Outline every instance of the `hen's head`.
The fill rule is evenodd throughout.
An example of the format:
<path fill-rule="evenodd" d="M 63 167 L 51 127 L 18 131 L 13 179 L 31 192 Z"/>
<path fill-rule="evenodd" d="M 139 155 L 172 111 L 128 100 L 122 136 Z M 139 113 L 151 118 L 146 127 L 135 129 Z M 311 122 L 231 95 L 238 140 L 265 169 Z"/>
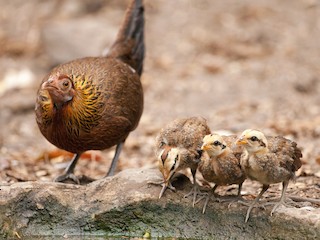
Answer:
<path fill-rule="evenodd" d="M 57 74 L 50 75 L 47 80 L 42 83 L 40 90 L 46 90 L 48 93 L 54 106 L 59 109 L 62 106 L 66 103 L 72 100 L 75 95 L 75 89 L 74 84 L 70 77 L 66 75 L 57 73 Z"/>

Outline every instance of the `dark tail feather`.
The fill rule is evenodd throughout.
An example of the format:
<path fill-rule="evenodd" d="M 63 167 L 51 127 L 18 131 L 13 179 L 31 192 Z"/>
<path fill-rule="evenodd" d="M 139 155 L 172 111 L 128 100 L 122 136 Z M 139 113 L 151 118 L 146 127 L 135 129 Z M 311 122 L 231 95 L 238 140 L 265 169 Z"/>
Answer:
<path fill-rule="evenodd" d="M 132 0 L 126 12 L 125 17 L 122 24 L 117 36 L 116 40 L 109 51 L 107 57 L 117 58 L 126 63 L 136 70 L 139 75 L 142 75 L 145 46 L 144 48 L 144 8 L 141 0 Z"/>

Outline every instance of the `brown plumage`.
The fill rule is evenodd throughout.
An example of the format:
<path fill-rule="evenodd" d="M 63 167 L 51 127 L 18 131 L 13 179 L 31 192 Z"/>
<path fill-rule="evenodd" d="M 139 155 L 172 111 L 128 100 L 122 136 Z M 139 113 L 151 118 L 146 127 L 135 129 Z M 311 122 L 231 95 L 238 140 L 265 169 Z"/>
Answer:
<path fill-rule="evenodd" d="M 89 150 L 102 150 L 117 145 L 116 151 L 108 175 L 113 174 L 123 144 L 129 133 L 137 127 L 143 110 L 143 92 L 140 80 L 142 72 L 144 53 L 144 44 L 143 31 L 144 27 L 143 6 L 141 0 L 132 0 L 129 6 L 115 42 L 106 56 L 102 57 L 89 57 L 75 60 L 55 67 L 43 80 L 38 91 L 35 110 L 37 122 L 40 130 L 47 140 L 56 146 L 76 154 L 65 174 L 55 180 L 60 181 L 70 178 L 77 182 L 79 181 L 73 174 L 74 168 L 78 159 L 83 152 Z"/>
<path fill-rule="evenodd" d="M 215 185 L 212 190 L 208 195 L 205 202 L 203 209 L 203 213 L 205 212 L 207 204 L 210 198 L 218 186 L 222 186 L 226 185 L 237 184 L 239 185 L 238 192 L 238 197 L 242 196 L 241 195 L 241 188 L 244 181 L 246 177 L 240 166 L 240 158 L 242 150 L 241 148 L 234 146 L 234 141 L 236 138 L 236 136 L 221 136 L 217 134 L 211 134 L 205 136 L 203 140 L 203 144 L 201 148 L 204 152 L 202 155 L 200 163 L 198 168 L 201 173 L 203 177 L 206 181 L 214 183 Z"/>
<path fill-rule="evenodd" d="M 203 137 L 211 132 L 204 118 L 200 117 L 191 117 L 189 118 L 178 119 L 170 123 L 164 128 L 160 132 L 156 139 L 156 157 L 157 155 L 159 169 L 163 176 L 163 180 L 164 184 L 159 196 L 160 199 L 167 187 L 173 189 L 170 181 L 175 173 L 186 168 L 190 168 L 193 176 L 194 186 L 192 190 L 188 195 L 193 194 L 194 198 L 193 203 L 194 204 L 197 188 L 195 177 L 196 172 L 199 160 L 201 156 L 201 149 L 200 149 Z"/>
<path fill-rule="evenodd" d="M 245 148 L 244 152 L 241 158 L 241 166 L 248 177 L 263 184 L 262 190 L 248 209 L 245 221 L 247 222 L 251 211 L 254 206 L 259 200 L 263 194 L 269 187 L 270 184 L 278 183 L 282 182 L 283 186 L 280 201 L 276 203 L 271 212 L 271 215 L 280 205 L 284 203 L 285 192 L 287 188 L 289 180 L 295 180 L 295 173 L 302 165 L 301 160 L 302 154 L 296 143 L 280 136 L 272 137 L 265 137 L 262 132 L 255 130 L 248 129 L 243 132 L 241 136 L 237 141 L 237 145 L 243 145 Z"/>

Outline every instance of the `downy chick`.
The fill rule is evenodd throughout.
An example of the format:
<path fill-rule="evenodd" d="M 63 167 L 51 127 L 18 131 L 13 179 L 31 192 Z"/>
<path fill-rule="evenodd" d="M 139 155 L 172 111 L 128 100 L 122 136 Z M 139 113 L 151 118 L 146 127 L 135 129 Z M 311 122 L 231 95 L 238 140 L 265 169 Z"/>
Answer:
<path fill-rule="evenodd" d="M 243 183 L 245 179 L 245 175 L 241 168 L 240 163 L 241 149 L 235 148 L 233 147 L 234 151 L 232 150 L 232 146 L 230 142 L 236 138 L 235 136 L 221 136 L 217 134 L 211 134 L 204 136 L 203 143 L 201 148 L 204 152 L 202 155 L 201 160 L 199 164 L 199 170 L 202 174 L 203 178 L 207 181 L 215 184 L 211 191 L 207 196 L 203 209 L 203 213 L 205 212 L 207 204 L 213 194 L 218 186 L 222 186 L 234 184 L 239 184 L 238 193 L 238 197 L 241 197 L 241 188 Z M 229 142 L 229 144 L 225 141 L 226 140 Z"/>
<path fill-rule="evenodd" d="M 302 154 L 296 143 L 280 136 L 272 137 L 267 137 L 261 132 L 256 130 L 246 129 L 236 143 L 240 145 L 244 146 L 245 150 L 241 157 L 240 163 L 242 168 L 250 179 L 258 181 L 263 185 L 260 193 L 249 207 L 246 215 L 245 222 L 249 220 L 250 213 L 252 209 L 262 196 L 264 192 L 268 189 L 270 184 L 279 183 L 281 182 L 283 186 L 280 201 L 276 203 L 271 212 L 271 215 L 280 205 L 285 203 L 285 194 L 289 181 L 295 179 L 295 172 L 300 168 L 302 164 L 301 162 Z"/>
<path fill-rule="evenodd" d="M 193 187 L 190 193 L 185 196 L 193 195 L 193 204 L 194 204 L 198 189 L 195 177 L 198 164 L 201 154 L 201 143 L 204 136 L 210 133 L 210 130 L 205 119 L 201 117 L 192 117 L 188 118 L 178 119 L 170 123 L 164 128 L 160 132 L 156 139 L 156 156 L 158 160 L 158 167 L 163 176 L 163 187 L 158 197 L 161 198 L 163 194 L 168 187 L 172 189 L 171 180 L 174 174 L 179 171 L 188 168 L 190 168 L 193 178 Z"/>

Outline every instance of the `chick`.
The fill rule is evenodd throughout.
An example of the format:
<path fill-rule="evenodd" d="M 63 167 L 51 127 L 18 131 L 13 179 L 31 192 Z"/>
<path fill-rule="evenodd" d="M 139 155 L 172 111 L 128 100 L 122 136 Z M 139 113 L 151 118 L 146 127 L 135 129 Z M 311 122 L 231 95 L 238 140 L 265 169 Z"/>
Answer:
<path fill-rule="evenodd" d="M 300 168 L 302 164 L 301 162 L 302 154 L 296 143 L 280 136 L 272 137 L 266 137 L 262 132 L 255 130 L 249 129 L 244 131 L 236 143 L 239 145 L 243 145 L 245 149 L 241 157 L 240 163 L 242 168 L 250 179 L 255 180 L 263 184 L 262 189 L 247 211 L 245 222 L 248 221 L 252 208 L 257 204 L 262 195 L 268 189 L 270 184 L 278 183 L 282 182 L 283 186 L 280 201 L 276 202 L 271 212 L 271 216 L 280 205 L 285 203 L 285 194 L 289 181 L 295 179 L 295 172 Z"/>
<path fill-rule="evenodd" d="M 205 213 L 206 207 L 208 202 L 218 186 L 221 186 L 233 184 L 239 184 L 238 193 L 238 197 L 241 197 L 241 188 L 244 181 L 246 177 L 240 166 L 240 162 L 241 150 L 237 149 L 236 148 L 234 152 L 231 148 L 230 139 L 234 140 L 237 137 L 233 136 L 225 136 L 223 137 L 217 134 L 206 135 L 203 139 L 203 143 L 201 148 L 204 152 L 202 155 L 201 160 L 199 164 L 199 170 L 206 181 L 215 183 L 215 184 L 211 191 L 207 196 L 203 209 L 203 213 Z M 229 143 L 229 144 L 224 140 L 225 138 Z"/>
<path fill-rule="evenodd" d="M 185 196 L 186 197 L 193 194 L 193 206 L 197 195 L 198 187 L 195 178 L 195 176 L 199 160 L 201 156 L 201 143 L 204 136 L 210 133 L 210 130 L 204 118 L 200 117 L 192 117 L 188 118 L 178 119 L 170 123 L 164 128 L 160 132 L 156 139 L 156 153 L 159 169 L 163 176 L 163 187 L 158 197 L 161 198 L 163 194 L 168 187 L 173 190 L 174 188 L 171 184 L 171 180 L 174 174 L 179 171 L 190 167 L 193 178 L 193 187 L 190 193 Z"/>

